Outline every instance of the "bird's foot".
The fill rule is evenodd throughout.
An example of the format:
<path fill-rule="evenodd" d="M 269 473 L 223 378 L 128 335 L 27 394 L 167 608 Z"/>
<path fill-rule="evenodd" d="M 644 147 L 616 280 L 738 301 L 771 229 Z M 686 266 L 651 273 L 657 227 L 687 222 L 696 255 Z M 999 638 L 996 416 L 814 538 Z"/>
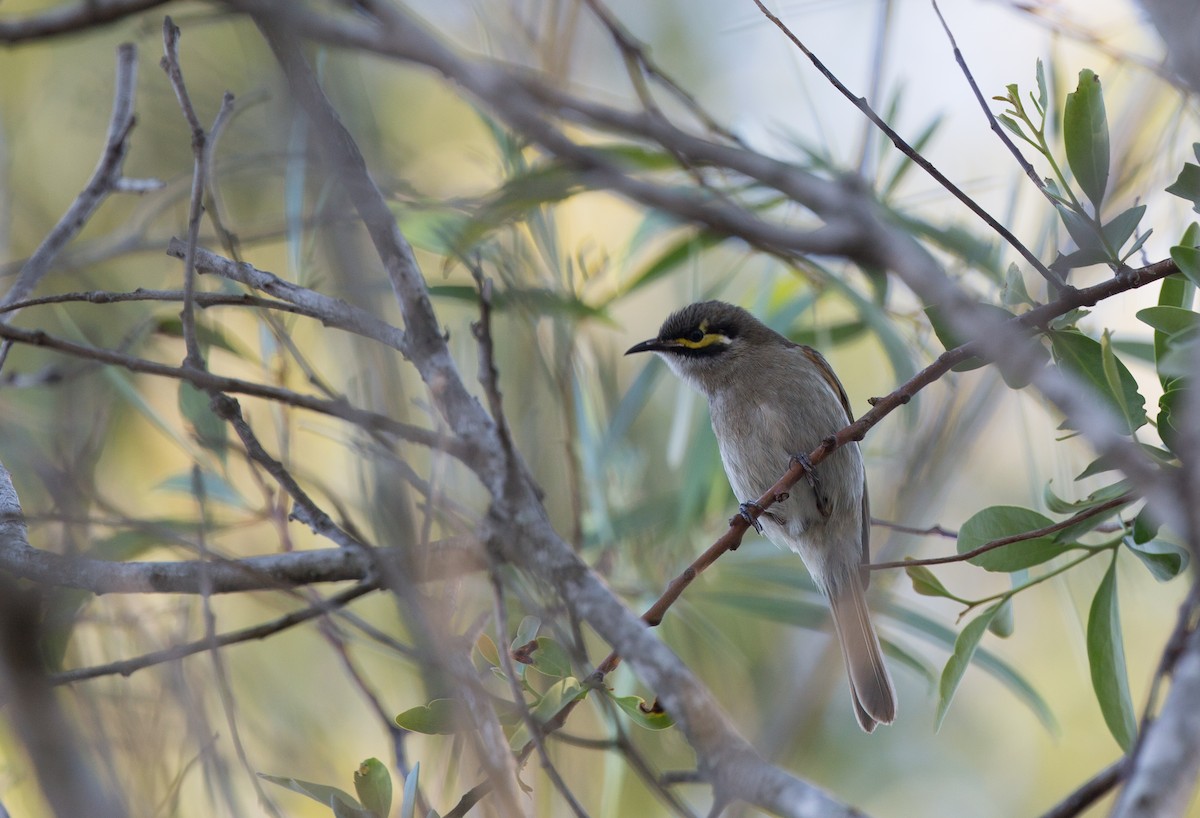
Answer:
<path fill-rule="evenodd" d="M 828 518 L 832 514 L 833 508 L 831 499 L 822 491 L 820 481 L 816 474 L 814 465 L 807 453 L 799 453 L 791 456 L 792 463 L 798 463 L 804 467 L 805 471 L 804 478 L 812 489 L 814 494 L 818 511 L 823 517 Z"/>
<path fill-rule="evenodd" d="M 760 514 L 764 513 L 764 509 L 756 502 L 750 501 L 739 504 L 739 516 L 755 529 L 758 534 L 763 535 L 763 529 L 761 524 L 755 515 L 751 513 L 751 509 L 756 509 Z"/>

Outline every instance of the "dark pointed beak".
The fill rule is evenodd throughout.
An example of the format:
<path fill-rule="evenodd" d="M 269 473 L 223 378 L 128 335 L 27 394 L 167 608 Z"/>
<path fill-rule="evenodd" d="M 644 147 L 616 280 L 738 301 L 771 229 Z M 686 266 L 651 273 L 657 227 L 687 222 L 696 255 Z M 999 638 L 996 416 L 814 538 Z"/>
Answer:
<path fill-rule="evenodd" d="M 669 345 L 656 338 L 640 342 L 629 349 L 623 354 L 628 355 L 637 353 L 662 351 L 668 348 Z"/>

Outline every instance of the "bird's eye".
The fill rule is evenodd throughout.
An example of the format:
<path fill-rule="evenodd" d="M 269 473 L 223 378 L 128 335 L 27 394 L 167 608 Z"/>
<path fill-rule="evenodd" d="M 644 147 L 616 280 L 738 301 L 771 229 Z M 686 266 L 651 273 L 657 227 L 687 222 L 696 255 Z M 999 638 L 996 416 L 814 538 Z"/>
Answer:
<path fill-rule="evenodd" d="M 697 328 L 690 331 L 685 337 L 689 342 L 697 343 L 704 339 L 705 334 L 701 329 Z"/>

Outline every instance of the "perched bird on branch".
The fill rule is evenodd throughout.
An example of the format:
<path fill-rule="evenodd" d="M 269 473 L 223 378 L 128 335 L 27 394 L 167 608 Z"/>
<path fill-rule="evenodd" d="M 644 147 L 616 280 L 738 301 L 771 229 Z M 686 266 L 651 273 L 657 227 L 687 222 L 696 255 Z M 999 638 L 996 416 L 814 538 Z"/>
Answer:
<path fill-rule="evenodd" d="M 740 307 L 714 300 L 689 305 L 667 317 L 656 337 L 633 346 L 626 354 L 655 351 L 680 378 L 705 395 L 726 473 L 746 519 L 775 545 L 799 553 L 819 590 L 828 598 L 847 669 L 855 714 L 862 729 L 870 733 L 879 724 L 890 724 L 896 716 L 895 693 L 865 601 L 870 523 L 865 471 L 857 443 L 840 446 L 814 470 L 806 455 L 853 420 L 846 393 L 826 360 L 815 349 L 789 341 Z M 808 478 L 754 519 L 753 504 L 797 461 L 806 464 Z"/>

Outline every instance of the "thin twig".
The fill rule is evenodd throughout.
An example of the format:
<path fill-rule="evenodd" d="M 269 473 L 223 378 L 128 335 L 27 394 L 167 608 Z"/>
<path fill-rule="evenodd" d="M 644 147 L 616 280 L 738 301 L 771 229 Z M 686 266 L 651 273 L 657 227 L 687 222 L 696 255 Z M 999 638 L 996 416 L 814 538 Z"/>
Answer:
<path fill-rule="evenodd" d="M 896 523 L 873 517 L 871 521 L 872 526 L 881 527 L 901 533 L 919 536 L 936 536 L 956 539 L 958 535 L 957 531 L 945 528 L 939 524 L 923 528 Z"/>
<path fill-rule="evenodd" d="M 160 65 L 168 77 L 191 133 L 191 144 L 194 156 L 191 194 L 189 204 L 187 247 L 184 257 L 184 302 L 180 316 L 186 352 L 184 366 L 204 369 L 205 364 L 198 342 L 194 310 L 195 282 L 195 255 L 203 209 L 204 189 L 207 176 L 206 165 L 208 154 L 206 147 L 207 136 L 192 102 L 183 77 L 178 51 L 178 44 L 181 32 L 169 16 L 165 16 L 162 27 L 164 50 Z"/>
<path fill-rule="evenodd" d="M 118 291 L 98 290 L 63 293 L 26 299 L 0 307 L 0 314 L 36 306 L 65 303 L 86 303 L 103 305 L 128 302 L 183 302 L 184 290 L 162 290 L 138 288 L 131 291 Z M 195 304 L 203 309 L 216 306 L 237 306 L 276 310 L 319 320 L 324 316 L 311 309 L 279 300 L 265 298 L 249 294 L 237 294 L 196 292 Z"/>
<path fill-rule="evenodd" d="M 247 263 L 234 261 L 202 248 L 196 248 L 195 261 L 197 272 L 218 275 L 240 283 L 306 310 L 327 325 L 375 340 L 400 352 L 406 357 L 409 353 L 405 334 L 402 330 L 347 302 L 289 282 L 269 272 L 260 270 Z M 167 245 L 167 254 L 182 259 L 187 251 L 187 243 L 173 237 Z"/>
<path fill-rule="evenodd" d="M 1012 544 L 1050 535 L 1069 528 L 1081 522 L 1125 505 L 1138 498 L 1134 493 L 1126 493 L 1093 507 L 1085 509 L 1066 519 L 1038 529 L 1022 532 L 988 542 L 966 552 L 950 556 L 921 559 L 910 559 L 898 561 L 872 564 L 868 566 L 870 570 L 880 570 L 946 564 L 970 560 L 985 553 Z"/>
<path fill-rule="evenodd" d="M 135 123 L 134 106 L 137 72 L 137 51 L 133 44 L 124 44 L 118 47 L 114 103 L 103 150 L 99 161 L 83 191 L 78 195 L 58 222 L 49 232 L 35 251 L 24 263 L 13 285 L 0 301 L 0 307 L 25 299 L 48 272 L 59 251 L 77 235 L 104 200 L 117 189 L 128 148 L 128 138 Z M 4 359 L 0 355 L 0 367 Z"/>
<path fill-rule="evenodd" d="M 222 647 L 265 638 L 333 611 L 364 595 L 376 590 L 377 586 L 368 582 L 364 582 L 310 606 L 261 624 L 218 635 L 212 640 L 206 637 L 187 643 L 152 652 L 132 659 L 118 661 L 102 665 L 60 672 L 49 677 L 48 683 L 54 686 L 73 683 L 105 676 L 118 675 L 127 677 L 136 671 L 167 662 L 174 661 L 211 649 L 214 645 Z"/>
<path fill-rule="evenodd" d="M 1047 193 L 1045 184 L 1033 166 L 1024 157 L 1020 150 L 1000 124 L 990 109 L 987 100 L 975 80 L 958 46 L 955 38 L 936 0 L 931 0 L 933 8 L 951 45 L 955 58 L 975 97 L 982 109 L 991 129 L 1012 154 L 1023 172 L 1028 176 L 1043 194 Z"/>
<path fill-rule="evenodd" d="M 767 9 L 761 0 L 752 0 L 763 15 L 775 25 L 813 64 L 828 81 L 878 127 L 902 153 L 919 166 L 1015 249 L 1043 278 L 1060 288 L 1064 283 L 1061 277 L 1044 264 L 1010 231 L 913 148 L 873 110 L 866 100 L 853 94 L 791 30 L 782 20 Z"/>
<path fill-rule="evenodd" d="M 627 60 L 631 60 L 649 77 L 656 80 L 679 101 L 711 132 L 738 145 L 744 145 L 741 139 L 724 127 L 702 107 L 696 99 L 673 79 L 653 60 L 644 44 L 640 42 L 600 0 L 584 0 L 585 4 L 608 31 L 614 42 Z M 659 110 L 644 85 L 631 75 L 631 81 L 644 107 L 650 110 Z"/>
<path fill-rule="evenodd" d="M 234 378 L 215 375 L 210 372 L 171 366 L 102 348 L 73 342 L 35 330 L 26 330 L 0 323 L 0 337 L 12 341 L 55 350 L 79 358 L 121 367 L 130 371 L 187 381 L 199 388 L 254 396 L 301 408 L 395 435 L 408 441 L 443 450 L 468 464 L 473 459 L 472 448 L 457 438 L 438 434 L 426 429 L 397 421 L 388 416 L 358 408 L 343 400 L 325 400 L 278 387 Z"/>

